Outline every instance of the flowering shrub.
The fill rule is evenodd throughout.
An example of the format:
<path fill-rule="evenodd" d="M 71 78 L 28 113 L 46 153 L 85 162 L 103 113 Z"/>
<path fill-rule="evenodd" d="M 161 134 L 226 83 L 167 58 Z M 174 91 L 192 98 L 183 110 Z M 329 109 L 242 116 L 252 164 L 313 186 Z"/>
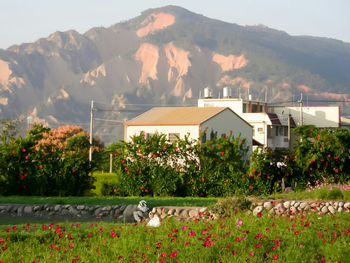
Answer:
<path fill-rule="evenodd" d="M 164 134 L 156 134 L 146 139 L 144 133 L 137 136 L 133 136 L 131 142 L 121 142 L 114 145 L 115 149 L 114 157 L 115 171 L 121 175 L 121 183 L 119 186 L 120 191 L 129 195 L 166 195 L 189 196 L 220 196 L 233 194 L 237 189 L 235 183 L 244 171 L 244 164 L 242 160 L 242 156 L 247 150 L 244 145 L 244 141 L 239 138 L 233 138 L 232 133 L 228 136 L 218 139 L 214 139 L 201 145 L 197 142 L 191 141 L 186 137 L 182 140 L 180 140 L 170 143 Z"/>
<path fill-rule="evenodd" d="M 240 185 L 242 177 L 245 173 L 245 164 L 242 158 L 246 153 L 248 149 L 245 145 L 245 139 L 241 139 L 240 137 L 234 138 L 231 132 L 228 136 L 223 136 L 220 138 L 213 137 L 212 140 L 206 142 L 201 145 L 199 153 L 200 165 L 200 178 L 194 178 L 193 184 L 197 187 L 197 193 L 212 196 L 230 196 L 236 193 L 240 193 L 241 191 Z"/>
<path fill-rule="evenodd" d="M 88 160 L 89 141 L 86 135 L 82 132 L 82 128 L 66 126 L 56 129 L 50 130 L 41 126 L 34 126 L 25 139 L 19 138 L 9 143 L 0 146 L 0 151 L 1 155 L 0 160 L 0 187 L 3 194 L 32 195 L 42 195 L 46 196 L 59 195 L 83 195 L 86 190 L 91 188 L 93 179 L 89 174 L 92 168 Z"/>
<path fill-rule="evenodd" d="M 301 174 L 296 177 L 299 183 L 305 186 L 308 183 L 314 186 L 317 182 L 338 183 L 344 183 L 349 180 L 350 168 L 350 155 L 349 151 L 350 143 L 350 132 L 343 129 L 324 129 L 316 128 L 313 126 L 303 126 L 295 129 L 296 134 L 301 135 L 301 141 L 296 149 L 295 158 L 296 165 L 300 168 Z"/>
<path fill-rule="evenodd" d="M 115 171 L 121 175 L 121 190 L 129 195 L 173 195 L 181 189 L 181 178 L 185 172 L 188 172 L 193 168 L 188 165 L 194 161 L 191 155 L 191 151 L 187 146 L 191 145 L 187 137 L 184 142 L 176 143 L 169 143 L 164 134 L 155 134 L 149 138 L 145 138 L 143 133 L 138 136 L 134 136 L 131 142 L 121 142 L 115 145 L 114 161 Z"/>

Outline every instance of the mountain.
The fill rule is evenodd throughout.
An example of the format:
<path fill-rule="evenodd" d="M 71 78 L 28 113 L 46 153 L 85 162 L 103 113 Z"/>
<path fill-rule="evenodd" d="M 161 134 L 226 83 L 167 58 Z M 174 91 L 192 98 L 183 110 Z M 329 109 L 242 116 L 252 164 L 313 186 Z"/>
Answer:
<path fill-rule="evenodd" d="M 316 100 L 348 100 L 350 91 L 350 44 L 334 39 L 304 36 L 291 36 L 286 33 L 263 26 L 242 26 L 208 18 L 176 6 L 167 7 L 146 10 L 138 17 L 106 28 L 100 27 L 92 28 L 84 34 L 71 30 L 64 32 L 56 32 L 35 42 L 12 46 L 5 50 L 0 49 L 0 118 L 24 116 L 31 116 L 35 119 L 45 120 L 53 127 L 69 123 L 81 125 L 88 130 L 90 114 L 90 101 L 95 100 L 95 131 L 106 142 L 115 141 L 123 137 L 123 129 L 120 123 L 155 105 L 173 105 L 196 104 L 196 100 L 206 86 L 212 87 L 217 97 L 225 85 L 231 87 L 233 97 L 248 97 L 248 92 L 254 98 L 277 103 L 297 101 L 302 91 L 307 97 L 310 105 Z M 343 114 L 350 112 L 348 103 L 341 103 Z"/>

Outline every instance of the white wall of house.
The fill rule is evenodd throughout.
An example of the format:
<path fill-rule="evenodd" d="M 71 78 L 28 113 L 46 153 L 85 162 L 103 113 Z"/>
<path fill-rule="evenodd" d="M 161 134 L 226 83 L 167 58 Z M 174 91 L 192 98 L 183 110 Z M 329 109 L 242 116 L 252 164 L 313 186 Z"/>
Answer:
<path fill-rule="evenodd" d="M 199 125 L 158 125 L 160 126 L 147 125 L 141 126 L 137 125 L 131 125 L 126 127 L 125 141 L 130 141 L 132 136 L 137 135 L 139 135 L 142 131 L 145 133 L 153 134 L 158 133 L 166 134 L 168 137 L 170 133 L 177 133 L 182 140 L 185 136 L 185 135 L 189 134 L 189 138 L 194 140 L 198 140 L 199 136 Z"/>
<path fill-rule="evenodd" d="M 198 107 L 227 107 L 231 108 L 234 112 L 240 115 L 242 112 L 243 105 L 243 101 L 240 99 L 198 99 Z"/>
<path fill-rule="evenodd" d="M 314 125 L 317 127 L 340 127 L 340 106 L 311 106 L 309 107 L 303 107 L 302 111 L 303 113 L 303 125 Z M 299 126 L 300 116 L 300 107 L 270 107 L 270 111 L 279 114 L 291 114 L 297 125 Z"/>
<path fill-rule="evenodd" d="M 227 109 L 212 118 L 206 121 L 201 124 L 201 130 L 204 131 L 207 127 L 207 138 L 209 141 L 211 131 L 217 132 L 217 136 L 220 137 L 222 133 L 228 135 L 232 131 L 233 136 L 236 137 L 240 136 L 242 138 L 246 138 L 246 145 L 249 149 L 248 155 L 249 157 L 251 152 L 252 146 L 252 132 L 253 134 L 252 128 L 250 125 L 228 109 Z"/>

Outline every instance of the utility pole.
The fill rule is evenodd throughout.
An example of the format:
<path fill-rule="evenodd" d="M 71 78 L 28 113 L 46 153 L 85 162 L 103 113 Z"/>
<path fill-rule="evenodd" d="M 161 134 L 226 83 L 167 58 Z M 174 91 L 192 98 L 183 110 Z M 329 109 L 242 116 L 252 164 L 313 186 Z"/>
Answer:
<path fill-rule="evenodd" d="M 92 151 L 93 135 L 93 116 L 94 104 L 92 99 L 91 101 L 90 118 L 90 141 L 89 156 L 89 160 L 91 163 L 92 159 Z"/>
<path fill-rule="evenodd" d="M 113 157 L 111 156 L 113 156 L 111 152 L 110 157 L 110 164 L 109 173 L 112 173 L 113 172 L 112 168 L 113 162 Z"/>
<path fill-rule="evenodd" d="M 302 126 L 303 124 L 303 95 L 301 92 L 301 96 L 299 102 L 298 100 L 300 107 L 300 117 L 299 126 Z"/>
<path fill-rule="evenodd" d="M 291 149 L 291 114 L 288 114 L 288 148 Z"/>

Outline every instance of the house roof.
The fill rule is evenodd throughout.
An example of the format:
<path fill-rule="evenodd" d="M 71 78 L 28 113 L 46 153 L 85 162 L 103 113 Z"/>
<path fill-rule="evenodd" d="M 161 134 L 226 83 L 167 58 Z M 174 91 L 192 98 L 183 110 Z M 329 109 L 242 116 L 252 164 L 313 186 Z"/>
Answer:
<path fill-rule="evenodd" d="M 157 107 L 152 109 L 125 123 L 125 125 L 129 126 L 156 125 L 199 125 L 223 111 L 227 109 L 229 110 L 248 125 L 251 125 L 245 121 L 230 109 L 226 107 Z"/>
<path fill-rule="evenodd" d="M 268 116 L 270 120 L 272 125 L 281 125 L 281 123 L 277 115 L 278 114 L 272 113 L 267 113 Z"/>

